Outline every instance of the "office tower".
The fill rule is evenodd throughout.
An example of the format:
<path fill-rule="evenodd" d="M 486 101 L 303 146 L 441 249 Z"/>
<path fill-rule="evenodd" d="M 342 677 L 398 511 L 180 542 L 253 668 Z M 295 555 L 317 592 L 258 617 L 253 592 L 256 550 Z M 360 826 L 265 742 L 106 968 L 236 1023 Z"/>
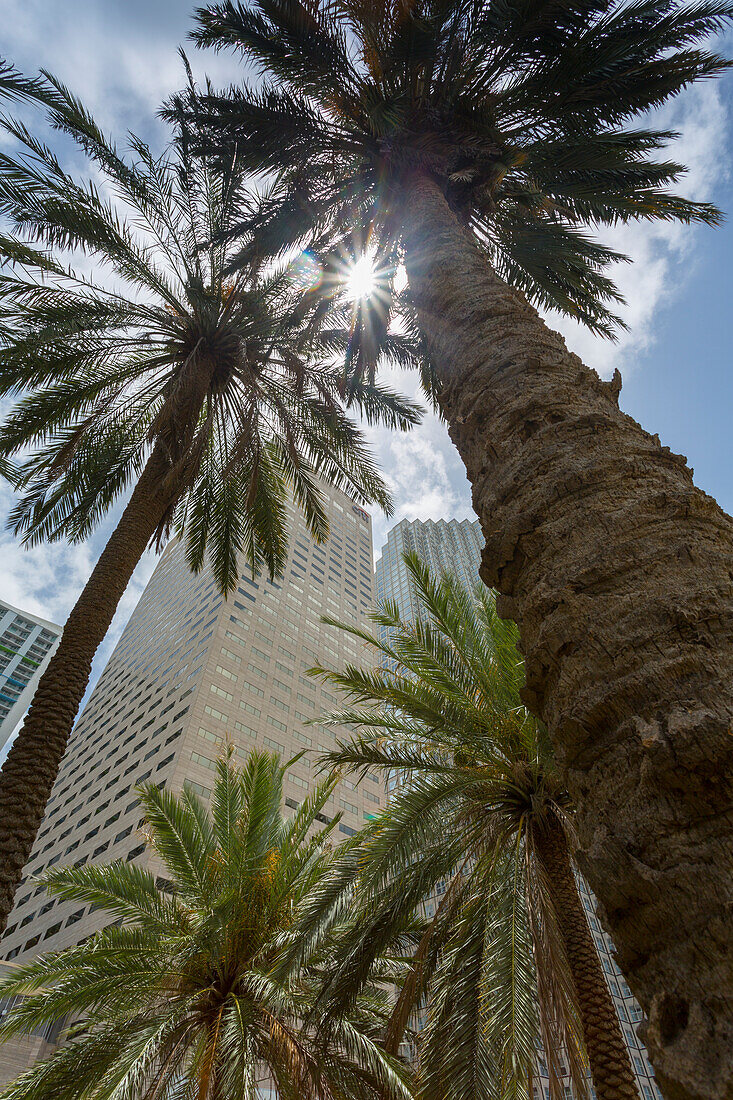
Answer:
<path fill-rule="evenodd" d="M 49 897 L 34 880 L 49 867 L 126 859 L 160 871 L 145 849 L 136 786 L 147 780 L 178 791 L 186 781 L 204 799 L 210 794 L 216 761 L 228 740 L 243 761 L 252 747 L 279 752 L 285 761 L 304 749 L 306 754 L 290 771 L 285 781 L 286 809 L 294 809 L 316 783 L 314 755 L 333 746 L 339 730 L 307 723 L 339 705 L 338 699 L 305 673 L 318 662 L 335 667 L 364 659 L 358 641 L 319 622 L 324 613 L 358 625 L 373 604 L 373 566 L 370 516 L 334 487 L 323 488 L 331 529 L 330 541 L 319 547 L 310 537 L 298 511 L 290 507 L 290 546 L 284 576 L 273 582 L 244 570 L 236 593 L 223 601 L 209 568 L 194 576 L 187 568 L 182 543 L 172 542 L 163 554 L 74 729 L 2 943 L 3 958 L 20 963 L 34 954 L 78 943 L 99 928 L 103 913 Z M 335 838 L 349 836 L 384 803 L 381 780 L 371 775 L 358 785 L 344 778 L 324 810 L 327 820 L 339 812 L 344 813 Z"/>
<path fill-rule="evenodd" d="M 397 601 L 402 619 L 414 620 L 417 613 L 417 606 L 403 559 L 404 553 L 415 552 L 427 564 L 433 574 L 438 574 L 444 570 L 453 571 L 468 588 L 476 584 L 484 541 L 478 521 L 454 520 L 401 521 L 388 532 L 387 540 L 376 566 L 376 591 L 378 600 L 391 599 Z"/>
<path fill-rule="evenodd" d="M 387 541 L 376 564 L 376 591 L 378 603 L 389 600 L 397 603 L 403 621 L 415 621 L 418 613 L 418 605 L 403 554 L 416 552 L 435 576 L 444 571 L 453 571 L 469 589 L 477 583 L 483 541 L 479 521 L 461 520 L 421 520 L 409 521 L 405 519 L 394 526 L 387 534 Z M 388 791 L 395 789 L 400 780 L 399 772 L 391 772 L 387 780 Z M 387 642 L 390 630 L 382 625 L 375 627 L 381 642 Z"/>
<path fill-rule="evenodd" d="M 62 630 L 60 626 L 18 609 L 0 599 L 0 748 L 4 745 L 29 706 L 37 684 L 57 645 Z"/>
<path fill-rule="evenodd" d="M 387 542 L 376 565 L 377 599 L 397 601 L 402 619 L 415 621 L 418 611 L 417 602 L 402 555 L 407 552 L 416 552 L 435 575 L 444 570 L 455 573 L 470 591 L 479 583 L 478 571 L 484 542 L 478 521 L 411 521 L 403 520 L 388 532 Z M 636 1026 L 642 1018 L 642 1012 L 614 961 L 612 940 L 603 932 L 595 912 L 596 902 L 583 880 L 579 878 L 579 889 L 606 978 L 618 1013 L 642 1100 L 659 1100 L 660 1094 L 644 1047 L 636 1035 Z M 549 1100 L 549 1081 L 543 1073 L 533 1084 L 533 1100 Z M 436 894 L 425 901 L 423 907 L 426 917 L 433 917 L 447 883 L 440 883 Z M 400 784 L 400 776 L 395 772 L 388 785 L 391 790 Z M 566 1098 L 571 1096 L 569 1081 L 565 1088 Z M 419 1027 L 424 1019 L 422 1015 L 417 1022 Z"/>

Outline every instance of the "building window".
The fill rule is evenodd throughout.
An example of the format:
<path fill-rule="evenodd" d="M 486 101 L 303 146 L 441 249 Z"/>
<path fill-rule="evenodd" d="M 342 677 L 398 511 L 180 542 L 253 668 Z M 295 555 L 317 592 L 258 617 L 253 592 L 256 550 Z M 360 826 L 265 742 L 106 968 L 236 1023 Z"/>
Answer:
<path fill-rule="evenodd" d="M 221 650 L 221 654 L 231 660 L 238 664 L 241 664 L 241 656 L 222 646 Z"/>
<path fill-rule="evenodd" d="M 202 727 L 199 727 L 198 732 L 199 736 L 215 744 L 219 745 L 223 744 L 223 737 Z"/>
<path fill-rule="evenodd" d="M 206 713 L 218 720 L 224 723 L 228 722 L 228 716 L 217 710 L 207 705 L 205 705 L 204 709 Z M 242 705 L 240 702 L 240 706 Z"/>
<path fill-rule="evenodd" d="M 208 757 L 193 751 L 191 754 L 191 760 L 210 770 L 216 770 L 216 762 Z"/>
<path fill-rule="evenodd" d="M 227 701 L 233 701 L 233 695 L 214 684 L 210 684 L 210 690 L 211 692 Z M 260 695 L 259 689 L 252 689 L 258 691 Z M 245 685 L 248 686 L 252 685 Z"/>
<path fill-rule="evenodd" d="M 211 789 L 188 778 L 184 780 L 184 788 L 189 787 L 198 795 L 203 798 L 209 798 L 211 795 Z"/>

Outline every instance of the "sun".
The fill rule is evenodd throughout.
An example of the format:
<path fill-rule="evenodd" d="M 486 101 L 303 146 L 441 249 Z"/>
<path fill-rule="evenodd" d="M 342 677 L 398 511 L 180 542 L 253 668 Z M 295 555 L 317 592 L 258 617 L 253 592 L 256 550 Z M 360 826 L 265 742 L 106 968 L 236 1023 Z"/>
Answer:
<path fill-rule="evenodd" d="M 376 288 L 376 273 L 372 257 L 365 253 L 349 268 L 346 277 L 346 293 L 348 298 L 355 301 L 369 297 Z"/>

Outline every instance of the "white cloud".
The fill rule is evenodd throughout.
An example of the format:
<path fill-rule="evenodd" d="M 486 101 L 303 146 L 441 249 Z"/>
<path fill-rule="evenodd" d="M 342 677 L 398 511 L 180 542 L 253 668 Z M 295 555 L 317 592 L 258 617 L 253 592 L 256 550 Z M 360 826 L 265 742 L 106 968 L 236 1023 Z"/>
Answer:
<path fill-rule="evenodd" d="M 469 486 L 463 465 L 449 437 L 445 423 L 433 411 L 426 411 L 422 424 L 409 433 L 392 432 L 385 428 L 366 428 L 365 432 L 395 501 L 394 515 L 388 518 L 376 509 L 372 509 L 375 556 L 379 557 L 389 529 L 402 519 L 453 518 L 473 517 Z M 424 406 L 417 373 L 394 368 L 383 373 L 380 381 Z"/>

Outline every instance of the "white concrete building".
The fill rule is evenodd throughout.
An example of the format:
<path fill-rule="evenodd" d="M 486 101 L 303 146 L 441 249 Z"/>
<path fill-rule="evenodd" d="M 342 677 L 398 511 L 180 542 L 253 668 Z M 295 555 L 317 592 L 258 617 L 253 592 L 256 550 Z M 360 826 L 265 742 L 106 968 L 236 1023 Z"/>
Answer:
<path fill-rule="evenodd" d="M 0 599 L 0 749 L 4 746 L 29 706 L 39 680 L 58 644 L 63 627 L 16 608 Z"/>

